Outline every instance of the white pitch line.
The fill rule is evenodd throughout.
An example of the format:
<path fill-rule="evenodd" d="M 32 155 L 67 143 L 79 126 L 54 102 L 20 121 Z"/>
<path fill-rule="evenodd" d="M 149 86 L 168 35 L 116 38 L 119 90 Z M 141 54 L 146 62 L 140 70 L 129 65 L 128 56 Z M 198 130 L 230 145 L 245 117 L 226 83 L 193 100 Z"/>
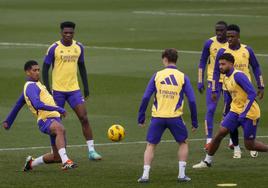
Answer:
<path fill-rule="evenodd" d="M 220 14 L 202 13 L 194 13 L 178 12 L 174 12 L 156 11 L 133 11 L 133 14 L 139 14 L 152 15 L 169 16 L 180 16 L 197 17 L 210 17 L 214 16 L 223 17 L 232 17 L 249 18 L 267 18 L 267 16 L 257 15 L 248 15 L 230 14 Z"/>
<path fill-rule="evenodd" d="M 134 48 L 128 48 L 114 47 L 96 46 L 83 46 L 86 48 L 95 49 L 110 50 L 127 51 L 134 51 L 147 52 L 151 52 L 155 53 L 156 52 L 158 53 L 164 51 L 161 49 L 152 49 Z M 20 47 L 18 46 L 25 47 L 46 47 L 46 48 L 50 46 L 49 44 L 33 43 L 22 43 L 4 42 L 0 42 L 0 46 L 13 47 L 11 46 Z M 201 54 L 201 51 L 182 50 L 178 50 L 179 53 L 190 54 Z M 268 57 L 268 54 L 258 54 L 257 52 L 256 56 L 263 57 Z"/>
<path fill-rule="evenodd" d="M 11 148 L 0 148 L 0 152 L 7 151 L 14 151 L 31 150 L 45 149 L 49 149 L 52 147 L 48 146 L 38 146 L 34 147 L 29 147 Z M 127 145 L 141 144 L 145 144 L 148 142 L 144 141 L 134 141 L 130 142 L 121 142 L 115 143 L 109 142 L 111 143 L 107 143 L 93 144 L 96 146 L 110 146 Z M 83 144 L 79 144 L 81 145 L 67 145 L 68 148 L 87 147 L 87 145 Z M 206 139 L 202 138 L 197 138 L 193 139 L 188 139 L 188 141 L 193 142 L 199 141 L 203 141 Z M 161 143 L 171 143 L 176 142 L 173 140 L 161 140 Z M 268 138 L 268 136 L 257 136 L 257 138 Z M 224 138 L 224 140 L 230 139 L 228 138 Z M 243 137 L 238 137 L 241 139 L 243 139 Z"/>

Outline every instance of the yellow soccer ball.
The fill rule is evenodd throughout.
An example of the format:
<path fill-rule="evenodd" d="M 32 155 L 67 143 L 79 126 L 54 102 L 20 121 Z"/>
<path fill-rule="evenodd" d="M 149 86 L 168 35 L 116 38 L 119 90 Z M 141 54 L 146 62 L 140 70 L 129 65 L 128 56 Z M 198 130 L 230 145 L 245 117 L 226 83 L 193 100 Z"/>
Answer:
<path fill-rule="evenodd" d="M 124 140 L 125 134 L 125 130 L 123 126 L 116 124 L 114 125 L 113 125 L 109 128 L 107 133 L 108 137 L 111 141 L 117 142 L 122 140 L 123 138 Z"/>

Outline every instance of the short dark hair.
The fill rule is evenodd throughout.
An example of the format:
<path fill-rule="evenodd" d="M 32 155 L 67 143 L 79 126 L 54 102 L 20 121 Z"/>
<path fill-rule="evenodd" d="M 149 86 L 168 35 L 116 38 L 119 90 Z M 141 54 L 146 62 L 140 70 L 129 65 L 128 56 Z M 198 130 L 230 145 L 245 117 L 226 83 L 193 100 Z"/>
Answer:
<path fill-rule="evenodd" d="M 37 61 L 33 60 L 30 60 L 26 62 L 24 66 L 24 71 L 27 71 L 31 69 L 33 67 L 31 66 L 38 65 Z"/>
<path fill-rule="evenodd" d="M 225 21 L 219 21 L 215 24 L 218 25 L 224 25 L 227 29 L 228 25 Z"/>
<path fill-rule="evenodd" d="M 167 58 L 169 62 L 173 62 L 176 63 L 178 58 L 178 53 L 176 49 L 174 48 L 167 48 L 169 49 L 165 49 L 162 53 L 162 59 L 165 58 Z"/>
<path fill-rule="evenodd" d="M 219 60 L 225 60 L 231 62 L 233 65 L 235 61 L 235 60 L 233 55 L 229 53 L 226 53 L 222 54 L 219 58 Z"/>
<path fill-rule="evenodd" d="M 60 25 L 61 30 L 63 30 L 65 28 L 71 28 L 75 29 L 75 25 L 76 26 L 74 22 L 68 21 L 64 21 L 66 22 L 62 22 Z"/>
<path fill-rule="evenodd" d="M 238 25 L 232 24 L 227 27 L 227 31 L 235 31 L 239 33 L 240 33 L 240 29 Z"/>

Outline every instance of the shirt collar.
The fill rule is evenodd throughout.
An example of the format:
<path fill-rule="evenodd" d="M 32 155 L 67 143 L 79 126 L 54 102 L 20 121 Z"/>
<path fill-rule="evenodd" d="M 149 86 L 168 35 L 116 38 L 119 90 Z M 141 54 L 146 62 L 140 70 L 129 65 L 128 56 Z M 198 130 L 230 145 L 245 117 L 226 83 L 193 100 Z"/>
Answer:
<path fill-rule="evenodd" d="M 67 47 L 72 46 L 73 42 L 73 39 L 72 42 L 70 45 L 65 45 L 63 41 L 63 39 L 60 40 L 60 41 L 62 45 Z"/>
<path fill-rule="evenodd" d="M 166 66 L 166 68 L 177 69 L 177 66 L 175 65 L 170 65 Z"/>
<path fill-rule="evenodd" d="M 26 81 L 37 82 L 38 82 L 38 80 L 36 81 L 29 77 L 26 77 Z"/>

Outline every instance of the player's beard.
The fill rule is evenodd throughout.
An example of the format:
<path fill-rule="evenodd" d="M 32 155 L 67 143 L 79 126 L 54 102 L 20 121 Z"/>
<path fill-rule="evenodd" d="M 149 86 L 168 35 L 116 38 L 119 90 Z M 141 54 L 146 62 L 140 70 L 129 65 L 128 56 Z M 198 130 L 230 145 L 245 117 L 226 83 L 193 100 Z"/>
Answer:
<path fill-rule="evenodd" d="M 229 71 L 223 70 L 225 69 L 220 69 L 220 73 L 225 74 Z"/>

